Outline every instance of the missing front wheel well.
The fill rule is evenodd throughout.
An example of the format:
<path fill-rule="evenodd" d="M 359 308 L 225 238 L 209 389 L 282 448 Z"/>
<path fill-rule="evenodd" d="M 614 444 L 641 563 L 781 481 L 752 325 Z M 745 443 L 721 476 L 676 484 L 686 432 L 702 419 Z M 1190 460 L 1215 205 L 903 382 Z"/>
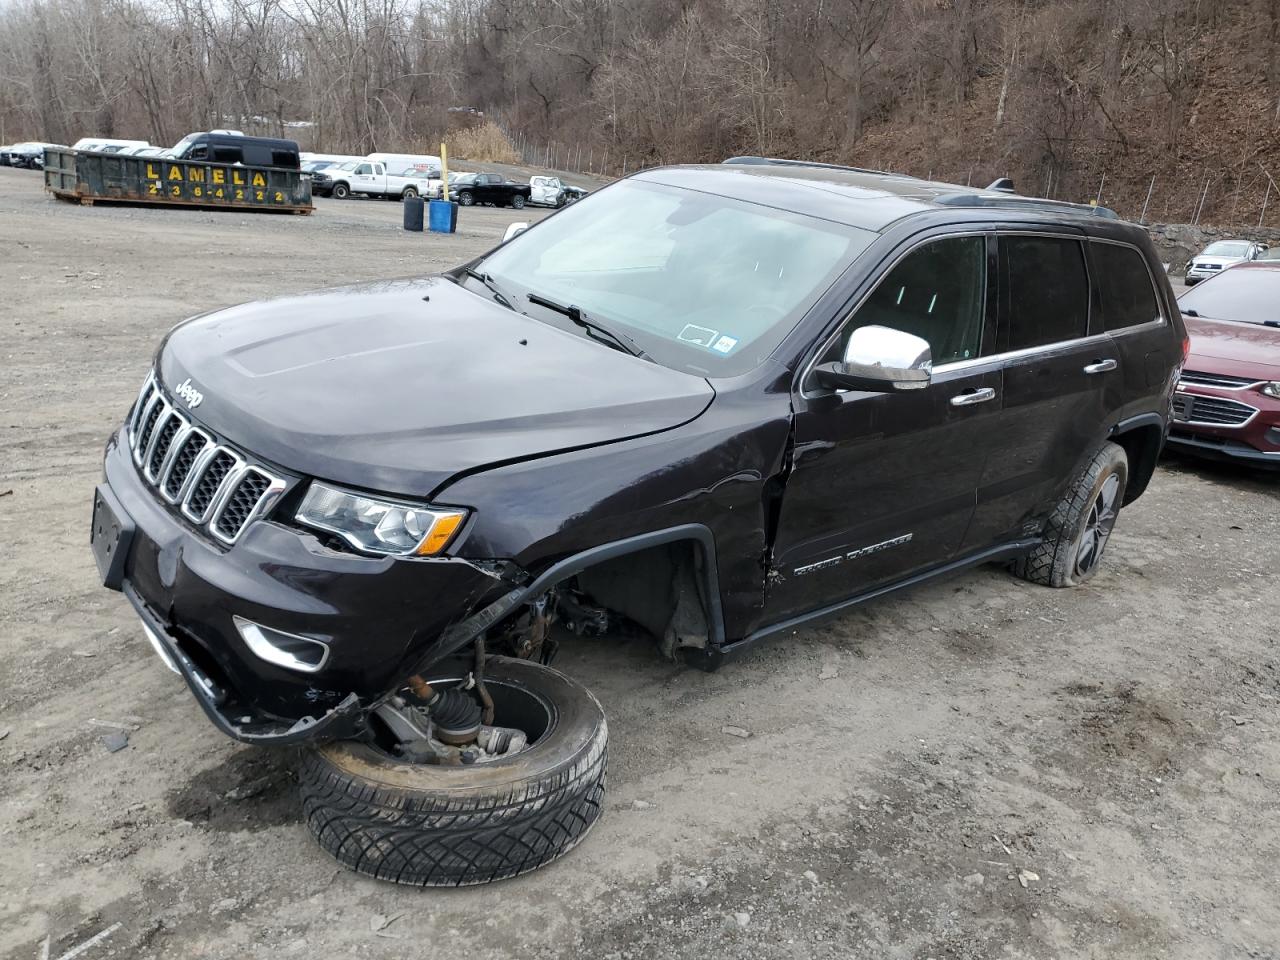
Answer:
<path fill-rule="evenodd" d="M 691 541 L 677 541 L 646 549 L 601 563 L 582 572 L 576 578 L 577 586 L 588 602 L 618 614 L 638 624 L 655 637 L 664 656 L 673 660 L 681 648 L 704 648 L 708 646 L 710 635 L 703 552 Z"/>

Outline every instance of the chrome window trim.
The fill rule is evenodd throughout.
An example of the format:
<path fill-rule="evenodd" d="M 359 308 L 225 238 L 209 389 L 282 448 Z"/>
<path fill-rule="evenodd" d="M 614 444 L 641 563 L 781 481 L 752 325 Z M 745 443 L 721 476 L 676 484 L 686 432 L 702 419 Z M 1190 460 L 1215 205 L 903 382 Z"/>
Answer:
<path fill-rule="evenodd" d="M 810 399 L 834 395 L 829 392 L 808 390 L 805 385 L 818 361 L 838 338 L 844 327 L 900 261 L 922 246 L 938 240 L 969 236 L 1031 236 L 1071 240 L 1082 244 L 1096 239 L 1088 235 L 1048 231 L 991 228 L 978 231 L 935 234 L 906 248 L 892 260 L 873 285 L 856 303 L 805 366 L 799 381 L 801 398 Z M 1167 324 L 1163 311 L 1158 319 L 1116 331 L 1090 334 L 1083 337 L 940 364 L 933 367 L 933 375 L 979 367 L 985 364 L 999 365 L 1040 354 L 1050 354 L 1078 346 L 1104 342 L 1114 336 L 1163 327 Z M 1088 257 L 1084 257 L 1085 272 L 1090 284 L 1090 314 L 1092 311 L 1092 287 L 1095 279 L 1090 275 Z M 1141 250 L 1134 245 L 1123 241 L 1099 240 L 1128 247 L 1141 254 Z M 1150 268 L 1144 255 L 1142 259 L 1151 280 Z M 1157 294 L 1157 305 L 1161 300 Z"/>
<path fill-rule="evenodd" d="M 1155 280 L 1151 267 L 1141 249 L 1133 243 L 1106 238 L 1087 237 L 1088 242 L 1106 244 L 1127 248 L 1137 253 L 1146 271 L 1159 312 L 1158 317 L 1154 320 L 1125 326 L 1113 331 L 1106 331 L 1113 335 L 1123 335 L 1133 331 L 1143 331 L 1167 325 L 1168 320 L 1160 294 L 1160 290 Z M 1105 309 L 1102 317 L 1105 324 Z"/>

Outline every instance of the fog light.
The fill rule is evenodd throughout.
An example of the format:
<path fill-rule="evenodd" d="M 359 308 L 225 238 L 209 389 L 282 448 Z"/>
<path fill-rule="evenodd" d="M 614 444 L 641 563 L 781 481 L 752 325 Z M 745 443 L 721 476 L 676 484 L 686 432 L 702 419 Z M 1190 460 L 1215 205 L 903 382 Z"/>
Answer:
<path fill-rule="evenodd" d="M 233 616 L 233 622 L 249 649 L 257 656 L 265 661 L 285 668 L 302 672 L 313 673 L 321 670 L 329 658 L 329 646 L 321 641 L 288 633 L 263 626 L 238 616 Z"/>

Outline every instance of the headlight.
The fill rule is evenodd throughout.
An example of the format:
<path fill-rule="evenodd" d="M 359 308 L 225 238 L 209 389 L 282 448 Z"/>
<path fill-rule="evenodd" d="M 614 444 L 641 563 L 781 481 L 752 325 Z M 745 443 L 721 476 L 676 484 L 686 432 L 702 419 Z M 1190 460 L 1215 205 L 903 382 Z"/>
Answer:
<path fill-rule="evenodd" d="M 1271 381 L 1263 385 L 1262 389 L 1262 393 L 1270 397 L 1280 399 L 1280 381 Z"/>
<path fill-rule="evenodd" d="M 336 534 L 358 549 L 381 554 L 432 556 L 444 550 L 464 521 L 467 512 L 461 510 L 429 507 L 369 497 L 349 492 L 313 481 L 296 515 L 300 523 Z"/>

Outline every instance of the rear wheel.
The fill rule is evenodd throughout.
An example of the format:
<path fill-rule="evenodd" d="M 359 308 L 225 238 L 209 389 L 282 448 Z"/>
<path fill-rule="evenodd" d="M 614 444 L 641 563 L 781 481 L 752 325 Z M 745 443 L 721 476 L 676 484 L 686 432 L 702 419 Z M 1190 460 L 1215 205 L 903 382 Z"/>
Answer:
<path fill-rule="evenodd" d="M 1018 576 L 1029 581 L 1055 587 L 1075 586 L 1090 579 L 1096 574 L 1123 501 L 1128 475 L 1128 462 L 1124 448 L 1108 441 L 1098 452 L 1083 473 L 1055 508 L 1047 523 L 1043 542 L 1029 554 L 1013 562 L 1011 569 Z"/>
<path fill-rule="evenodd" d="M 470 206 L 474 204 L 474 197 L 472 192 L 463 190 L 457 196 L 457 202 L 462 206 Z"/>
<path fill-rule="evenodd" d="M 512 206 L 516 209 L 522 209 L 525 205 L 525 196 L 516 194 L 512 199 Z"/>
<path fill-rule="evenodd" d="M 408 885 L 461 886 L 508 878 L 538 868 L 571 850 L 593 826 L 602 809 L 607 756 L 607 727 L 600 703 L 583 687 L 557 671 L 522 659 L 491 658 L 485 671 L 485 685 L 494 703 L 493 729 L 521 730 L 530 744 L 509 756 L 472 752 L 473 762 L 416 762 L 387 735 L 372 743 L 341 741 L 305 749 L 299 782 L 307 824 L 321 846 L 348 867 L 363 874 Z M 473 708 L 460 684 L 456 676 L 428 678 L 431 688 L 452 698 L 448 710 L 415 714 L 433 717 L 431 729 L 444 741 L 453 742 L 449 724 Z"/>
<path fill-rule="evenodd" d="M 347 199 L 350 195 L 350 190 L 347 184 L 339 182 L 334 185 L 331 192 L 332 197 L 339 199 Z"/>

